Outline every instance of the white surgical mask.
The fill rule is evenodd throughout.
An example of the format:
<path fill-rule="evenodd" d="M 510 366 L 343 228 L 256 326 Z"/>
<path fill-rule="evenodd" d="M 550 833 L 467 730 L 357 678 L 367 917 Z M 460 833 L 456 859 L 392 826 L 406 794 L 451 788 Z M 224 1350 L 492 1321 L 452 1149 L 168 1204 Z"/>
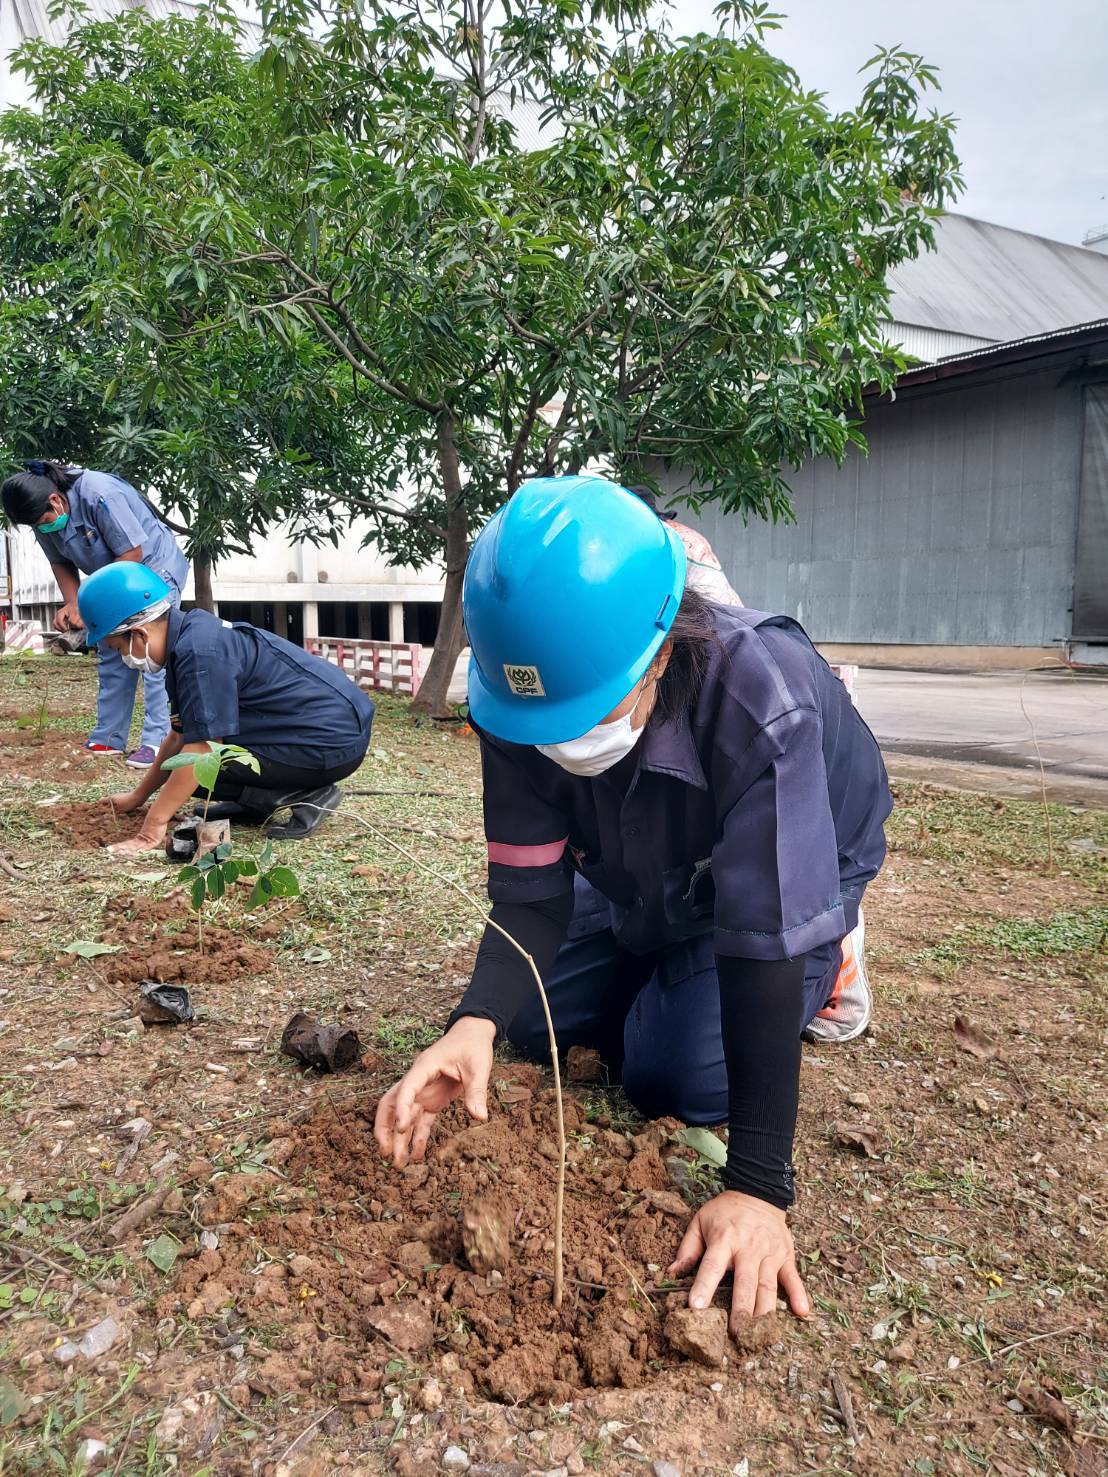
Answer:
<path fill-rule="evenodd" d="M 135 657 L 130 649 L 133 638 L 133 633 L 129 640 L 128 651 L 120 655 L 125 666 L 144 675 L 154 675 L 162 670 L 161 666 L 153 661 L 150 656 L 148 646 L 146 651 L 142 657 Z"/>
<path fill-rule="evenodd" d="M 617 720 L 598 725 L 579 738 L 557 744 L 535 746 L 541 752 L 568 772 L 583 777 L 594 777 L 610 769 L 633 750 L 643 730 L 632 728 L 631 713 Z"/>
<path fill-rule="evenodd" d="M 597 725 L 579 738 L 552 745 L 537 745 L 538 750 L 568 772 L 581 777 L 594 777 L 610 769 L 631 753 L 645 729 L 646 719 L 637 728 L 632 726 L 632 720 L 641 699 L 641 685 L 639 698 L 629 712 L 619 719 Z M 653 708 L 653 691 L 650 704 Z"/>

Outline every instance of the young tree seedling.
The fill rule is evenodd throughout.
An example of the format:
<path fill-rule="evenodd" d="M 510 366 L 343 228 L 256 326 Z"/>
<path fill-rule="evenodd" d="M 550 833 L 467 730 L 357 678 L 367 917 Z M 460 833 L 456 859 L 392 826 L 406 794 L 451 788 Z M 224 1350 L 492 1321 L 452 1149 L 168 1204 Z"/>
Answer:
<path fill-rule="evenodd" d="M 179 872 L 179 882 L 190 884 L 190 906 L 197 914 L 199 947 L 203 954 L 203 910 L 207 902 L 218 904 L 240 877 L 255 878 L 254 885 L 244 905 L 247 911 L 276 899 L 296 897 L 300 892 L 299 880 L 290 867 L 273 864 L 273 844 L 267 841 L 258 854 L 235 854 L 232 842 L 225 842 L 199 856 Z M 163 769 L 193 768 L 198 788 L 207 791 L 201 820 L 206 820 L 214 789 L 223 767 L 236 762 L 258 773 L 261 769 L 257 758 L 242 746 L 209 742 L 209 753 L 180 754 L 164 762 Z"/>

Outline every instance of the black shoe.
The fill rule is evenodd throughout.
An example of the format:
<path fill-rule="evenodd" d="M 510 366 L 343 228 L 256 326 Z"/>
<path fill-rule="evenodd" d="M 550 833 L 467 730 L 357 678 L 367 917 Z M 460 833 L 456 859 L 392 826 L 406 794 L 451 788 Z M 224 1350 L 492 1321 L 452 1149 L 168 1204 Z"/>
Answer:
<path fill-rule="evenodd" d="M 257 812 L 251 811 L 238 802 L 225 801 L 212 803 L 205 808 L 202 803 L 195 807 L 193 814 L 198 819 L 211 821 L 227 819 L 236 819 L 252 816 L 255 820 L 259 819 Z"/>
<path fill-rule="evenodd" d="M 270 824 L 266 834 L 273 839 L 302 839 L 312 834 L 341 803 L 342 791 L 335 785 L 327 785 L 313 791 L 301 791 L 275 798 L 281 807 L 287 806 L 292 810 L 288 822 Z"/>

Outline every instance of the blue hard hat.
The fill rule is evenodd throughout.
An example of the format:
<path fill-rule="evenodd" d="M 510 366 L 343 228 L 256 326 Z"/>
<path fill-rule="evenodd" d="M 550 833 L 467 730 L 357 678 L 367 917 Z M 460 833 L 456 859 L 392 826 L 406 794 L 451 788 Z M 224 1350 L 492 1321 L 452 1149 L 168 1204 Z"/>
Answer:
<path fill-rule="evenodd" d="M 92 646 L 114 632 L 127 620 L 172 594 L 170 587 L 163 578 L 143 564 L 131 561 L 117 561 L 98 570 L 81 583 L 78 593 L 78 608 L 87 631 L 86 644 Z"/>
<path fill-rule="evenodd" d="M 472 653 L 468 681 L 469 708 L 477 724 L 499 738 L 524 745 L 559 743 L 581 736 L 617 707 L 647 670 L 674 620 L 685 585 L 686 555 L 680 539 L 634 494 L 602 477 L 588 475 L 542 478 L 526 482 L 482 530 L 472 549 L 464 580 L 463 613 Z"/>

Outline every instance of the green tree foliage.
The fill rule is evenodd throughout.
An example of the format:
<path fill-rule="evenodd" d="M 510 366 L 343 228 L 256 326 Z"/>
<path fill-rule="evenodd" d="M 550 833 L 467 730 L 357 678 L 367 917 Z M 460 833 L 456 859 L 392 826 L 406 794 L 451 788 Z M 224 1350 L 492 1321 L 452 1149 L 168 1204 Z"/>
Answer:
<path fill-rule="evenodd" d="M 858 416 L 863 385 L 888 381 L 898 360 L 880 334 L 889 268 L 930 244 L 933 218 L 960 185 L 949 119 L 923 108 L 935 75 L 919 57 L 894 49 L 875 56 L 856 108 L 836 115 L 763 45 L 774 21 L 764 5 L 732 0 L 719 7 L 719 34 L 675 38 L 641 0 L 445 0 L 410 7 L 373 0 L 268 0 L 249 92 L 198 104 L 208 131 L 172 118 L 146 133 L 141 152 L 109 139 L 74 161 L 69 227 L 95 243 L 99 275 L 84 300 L 104 325 L 126 321 L 151 344 L 147 397 L 170 393 L 202 338 L 233 334 L 298 353 L 324 351 L 351 379 L 372 445 L 372 466 L 347 499 L 374 519 L 374 537 L 399 558 L 442 557 L 447 573 L 442 629 L 421 701 L 440 707 L 461 636 L 459 591 L 472 530 L 527 476 L 597 466 L 640 477 L 666 461 L 686 469 L 690 499 L 714 499 L 744 516 L 789 516 L 786 470 L 812 455 L 840 457 L 861 438 Z"/>
<path fill-rule="evenodd" d="M 5 470 L 25 456 L 45 455 L 119 471 L 154 493 L 200 563 L 234 550 L 248 552 L 255 538 L 283 519 L 308 536 L 338 539 L 345 516 L 340 494 L 345 485 L 364 485 L 369 464 L 365 428 L 351 376 L 312 334 L 260 337 L 247 323 L 193 336 L 187 311 L 157 330 L 103 255 L 85 203 L 73 193 L 73 176 L 106 154 L 140 168 L 168 129 L 186 150 L 218 139 L 221 118 L 243 119 L 252 108 L 253 75 L 229 22 L 151 20 L 140 10 L 107 22 L 78 24 L 65 48 L 34 40 L 23 46 L 15 65 L 28 76 L 36 106 L 0 114 L 0 449 Z M 157 368 L 165 334 L 173 343 L 171 374 Z M 112 295 L 127 311 L 101 311 L 106 281 Z"/>

